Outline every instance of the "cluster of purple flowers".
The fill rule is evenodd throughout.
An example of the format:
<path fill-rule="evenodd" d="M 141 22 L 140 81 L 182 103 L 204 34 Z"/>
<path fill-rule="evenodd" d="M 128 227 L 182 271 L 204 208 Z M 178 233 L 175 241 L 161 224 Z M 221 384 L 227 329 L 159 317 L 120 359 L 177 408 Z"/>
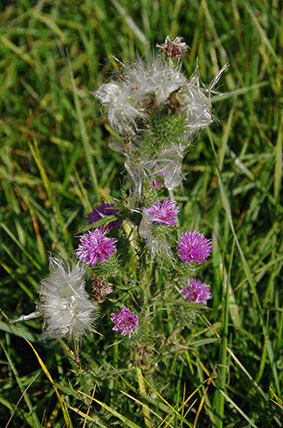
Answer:
<path fill-rule="evenodd" d="M 78 258 L 91 266 L 95 266 L 99 260 L 102 264 L 116 251 L 115 245 L 118 240 L 107 236 L 107 232 L 114 227 L 119 226 L 119 221 L 117 220 L 109 223 L 106 227 L 99 227 L 80 238 L 80 244 L 75 252 Z M 204 237 L 202 234 L 195 231 L 191 231 L 183 234 L 177 242 L 177 250 L 179 258 L 186 263 L 195 263 L 202 264 L 209 258 L 212 248 L 212 241 Z M 151 207 L 144 210 L 150 225 L 154 223 L 173 226 L 177 226 L 177 217 L 180 213 L 177 202 L 171 201 L 167 198 L 162 202 L 154 202 Z M 117 331 L 122 335 L 130 335 L 137 332 L 138 328 L 138 316 L 123 305 L 121 309 L 118 313 L 111 313 L 111 320 L 114 324 L 113 330 Z M 199 280 L 194 279 L 184 283 L 188 286 L 183 286 L 181 291 L 186 301 L 207 305 L 207 300 L 212 298 L 212 294 L 209 290 L 209 286 L 203 283 Z M 119 209 L 114 208 L 114 204 L 110 204 L 104 203 L 95 207 L 88 217 L 89 225 L 100 220 L 101 216 L 114 215 L 119 213 Z"/>
<path fill-rule="evenodd" d="M 106 227 L 97 227 L 94 231 L 90 231 L 86 234 L 80 237 L 80 243 L 75 252 L 78 258 L 82 261 L 91 266 L 95 266 L 99 260 L 102 265 L 116 250 L 115 244 L 118 241 L 114 238 L 107 237 L 107 232 L 113 228 L 119 226 L 119 220 L 115 220 L 115 221 L 108 223 Z M 137 315 L 124 306 L 121 309 L 118 313 L 111 313 L 111 320 L 114 324 L 113 330 L 117 331 L 123 336 L 127 335 L 131 336 L 132 333 L 137 333 L 138 327 L 138 321 L 139 319 Z M 91 224 L 96 222 L 101 219 L 102 216 L 114 215 L 119 213 L 119 209 L 113 208 L 115 204 L 109 204 L 103 201 L 103 204 L 95 207 L 88 217 L 88 223 Z"/>
<path fill-rule="evenodd" d="M 195 231 L 191 231 L 183 234 L 177 242 L 177 246 L 178 256 L 186 263 L 194 263 L 203 264 L 210 256 L 212 248 L 212 241 L 206 238 L 202 234 Z M 186 281 L 187 287 L 183 286 L 180 293 L 185 295 L 184 299 L 189 302 L 192 302 L 207 305 L 207 300 L 212 298 L 212 294 L 209 290 L 209 286 L 203 283 L 199 280 L 194 279 L 190 281 Z"/>

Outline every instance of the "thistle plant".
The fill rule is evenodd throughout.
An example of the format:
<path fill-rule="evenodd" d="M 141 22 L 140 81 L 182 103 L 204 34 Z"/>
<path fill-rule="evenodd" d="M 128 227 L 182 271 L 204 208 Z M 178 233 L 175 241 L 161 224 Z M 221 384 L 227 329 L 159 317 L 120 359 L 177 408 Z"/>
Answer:
<path fill-rule="evenodd" d="M 113 150 L 123 153 L 130 184 L 129 193 L 124 192 L 121 200 L 96 206 L 88 217 L 88 231 L 80 237 L 80 244 L 75 252 L 78 258 L 89 266 L 94 279 L 95 296 L 99 302 L 110 301 L 114 308 L 109 320 L 114 324 L 113 330 L 119 332 L 120 336 L 136 337 L 138 346 L 143 347 L 149 343 L 150 331 L 148 327 L 167 301 L 176 306 L 182 304 L 183 312 L 187 314 L 183 319 L 195 318 L 198 308 L 205 306 L 212 297 L 210 286 L 195 278 L 199 269 L 210 257 L 213 243 L 198 230 L 182 231 L 178 219 L 181 208 L 174 199 L 173 190 L 183 182 L 182 161 L 185 153 L 195 135 L 213 121 L 211 98 L 213 89 L 227 65 L 223 67 L 215 77 L 208 88 L 202 86 L 197 70 L 188 80 L 182 72 L 182 57 L 189 47 L 178 36 L 173 40 L 166 36 L 165 44 L 157 45 L 161 52 L 144 62 L 140 57 L 133 64 L 126 66 L 107 83 L 102 83 L 93 94 L 100 102 L 112 129 L 112 135 L 109 145 Z M 154 278 L 154 269 L 158 270 L 163 287 Z M 90 232 L 89 225 L 94 226 Z"/>
<path fill-rule="evenodd" d="M 94 324 L 100 312 L 107 334 L 113 334 L 113 340 L 124 341 L 130 348 L 135 343 L 135 350 L 132 354 L 133 364 L 137 364 L 136 356 L 139 350 L 149 355 L 154 347 L 152 338 L 158 336 L 163 344 L 168 342 L 171 332 L 163 328 L 158 332 L 155 327 L 171 313 L 183 313 L 176 321 L 175 333 L 189 325 L 201 308 L 205 307 L 212 297 L 213 287 L 204 283 L 196 276 L 211 254 L 213 242 L 198 230 L 183 230 L 179 224 L 179 216 L 182 208 L 174 198 L 173 190 L 182 184 L 185 175 L 182 171 L 183 158 L 196 134 L 213 122 L 211 99 L 213 89 L 227 65 L 220 70 L 207 89 L 202 86 L 197 69 L 188 80 L 182 72 L 182 57 L 189 47 L 178 36 L 173 40 L 166 36 L 165 43 L 157 46 L 160 50 L 158 54 L 145 62 L 139 57 L 133 64 L 126 66 L 107 83 L 102 83 L 93 94 L 100 102 L 107 115 L 113 133 L 109 145 L 113 150 L 122 152 L 125 157 L 125 167 L 128 174 L 127 185 L 129 191 L 123 190 L 121 199 L 97 205 L 88 215 L 87 223 L 77 238 L 77 247 L 72 257 L 77 260 L 68 265 L 58 258 L 50 258 L 50 276 L 42 281 L 39 292 L 40 300 L 34 313 L 18 320 L 39 316 L 43 317 L 43 338 L 67 337 L 76 341 L 86 334 L 95 333 Z M 91 295 L 85 291 L 85 277 L 91 280 L 93 289 Z"/>

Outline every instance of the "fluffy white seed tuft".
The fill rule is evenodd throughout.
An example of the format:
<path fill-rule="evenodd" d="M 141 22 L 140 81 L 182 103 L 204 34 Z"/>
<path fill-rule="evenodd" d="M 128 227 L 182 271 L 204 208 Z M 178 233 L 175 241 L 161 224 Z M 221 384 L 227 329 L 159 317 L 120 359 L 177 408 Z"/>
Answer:
<path fill-rule="evenodd" d="M 87 330 L 95 332 L 93 324 L 98 314 L 98 306 L 91 302 L 88 294 L 85 289 L 85 282 L 83 278 L 85 273 L 85 267 L 80 263 L 73 262 L 69 265 L 65 264 L 62 259 L 54 258 L 50 258 L 50 275 L 45 279 L 41 281 L 41 286 L 39 292 L 41 300 L 37 306 L 37 310 L 44 318 L 44 328 L 43 337 L 52 339 L 66 337 L 74 339 L 78 339 L 84 335 Z"/>

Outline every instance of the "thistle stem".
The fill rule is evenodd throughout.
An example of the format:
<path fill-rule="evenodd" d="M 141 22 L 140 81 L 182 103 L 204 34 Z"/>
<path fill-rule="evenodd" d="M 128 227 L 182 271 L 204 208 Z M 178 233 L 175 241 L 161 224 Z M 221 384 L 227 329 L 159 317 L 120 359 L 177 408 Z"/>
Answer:
<path fill-rule="evenodd" d="M 79 357 L 79 353 L 78 340 L 76 339 L 74 339 L 74 348 L 75 360 L 79 368 L 80 367 L 81 367 L 80 359 Z"/>
<path fill-rule="evenodd" d="M 179 241 L 180 238 L 180 226 L 178 217 L 176 218 L 177 224 L 177 235 Z M 175 201 L 174 193 L 173 189 L 169 189 L 169 196 L 171 201 Z"/>

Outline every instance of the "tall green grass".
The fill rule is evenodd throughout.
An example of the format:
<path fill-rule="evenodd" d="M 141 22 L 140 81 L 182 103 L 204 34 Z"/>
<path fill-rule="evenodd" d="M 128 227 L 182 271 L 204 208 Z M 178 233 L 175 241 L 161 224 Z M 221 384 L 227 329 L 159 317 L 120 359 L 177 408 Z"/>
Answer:
<path fill-rule="evenodd" d="M 125 427 L 283 427 L 282 265 L 283 258 L 282 142 L 283 122 L 282 72 L 283 26 L 283 8 L 279 1 L 172 1 L 78 0 L 38 1 L 21 0 L 8 5 L 0 15 L 0 115 L 1 238 L 0 249 L 1 335 L 0 419 L 2 427 Z M 174 320 L 170 318 L 164 328 L 171 332 L 170 341 L 163 343 L 157 336 L 154 356 L 138 355 L 140 365 L 137 369 L 127 364 L 128 350 L 123 344 L 113 343 L 112 332 L 102 318 L 99 328 L 104 337 L 88 335 L 80 346 L 81 360 L 88 370 L 78 372 L 70 345 L 62 342 L 53 345 L 39 340 L 41 329 L 38 319 L 13 326 L 7 321 L 34 310 L 40 280 L 48 273 L 48 253 L 70 255 L 78 244 L 77 235 L 92 207 L 106 198 L 119 197 L 121 186 L 126 185 L 122 157 L 108 148 L 109 127 L 90 91 L 111 77 L 117 58 L 125 64 L 152 51 L 155 43 L 162 43 L 166 35 L 182 37 L 191 48 L 183 63 L 188 78 L 198 63 L 202 81 L 207 85 L 219 69 L 229 60 L 230 66 L 218 84 L 218 90 L 225 94 L 214 98 L 214 113 L 219 120 L 192 142 L 184 163 L 187 178 L 183 189 L 174 195 L 182 204 L 181 225 L 198 228 L 214 241 L 213 254 L 202 279 L 210 285 L 214 296 L 210 309 L 180 334 L 174 334 Z"/>

